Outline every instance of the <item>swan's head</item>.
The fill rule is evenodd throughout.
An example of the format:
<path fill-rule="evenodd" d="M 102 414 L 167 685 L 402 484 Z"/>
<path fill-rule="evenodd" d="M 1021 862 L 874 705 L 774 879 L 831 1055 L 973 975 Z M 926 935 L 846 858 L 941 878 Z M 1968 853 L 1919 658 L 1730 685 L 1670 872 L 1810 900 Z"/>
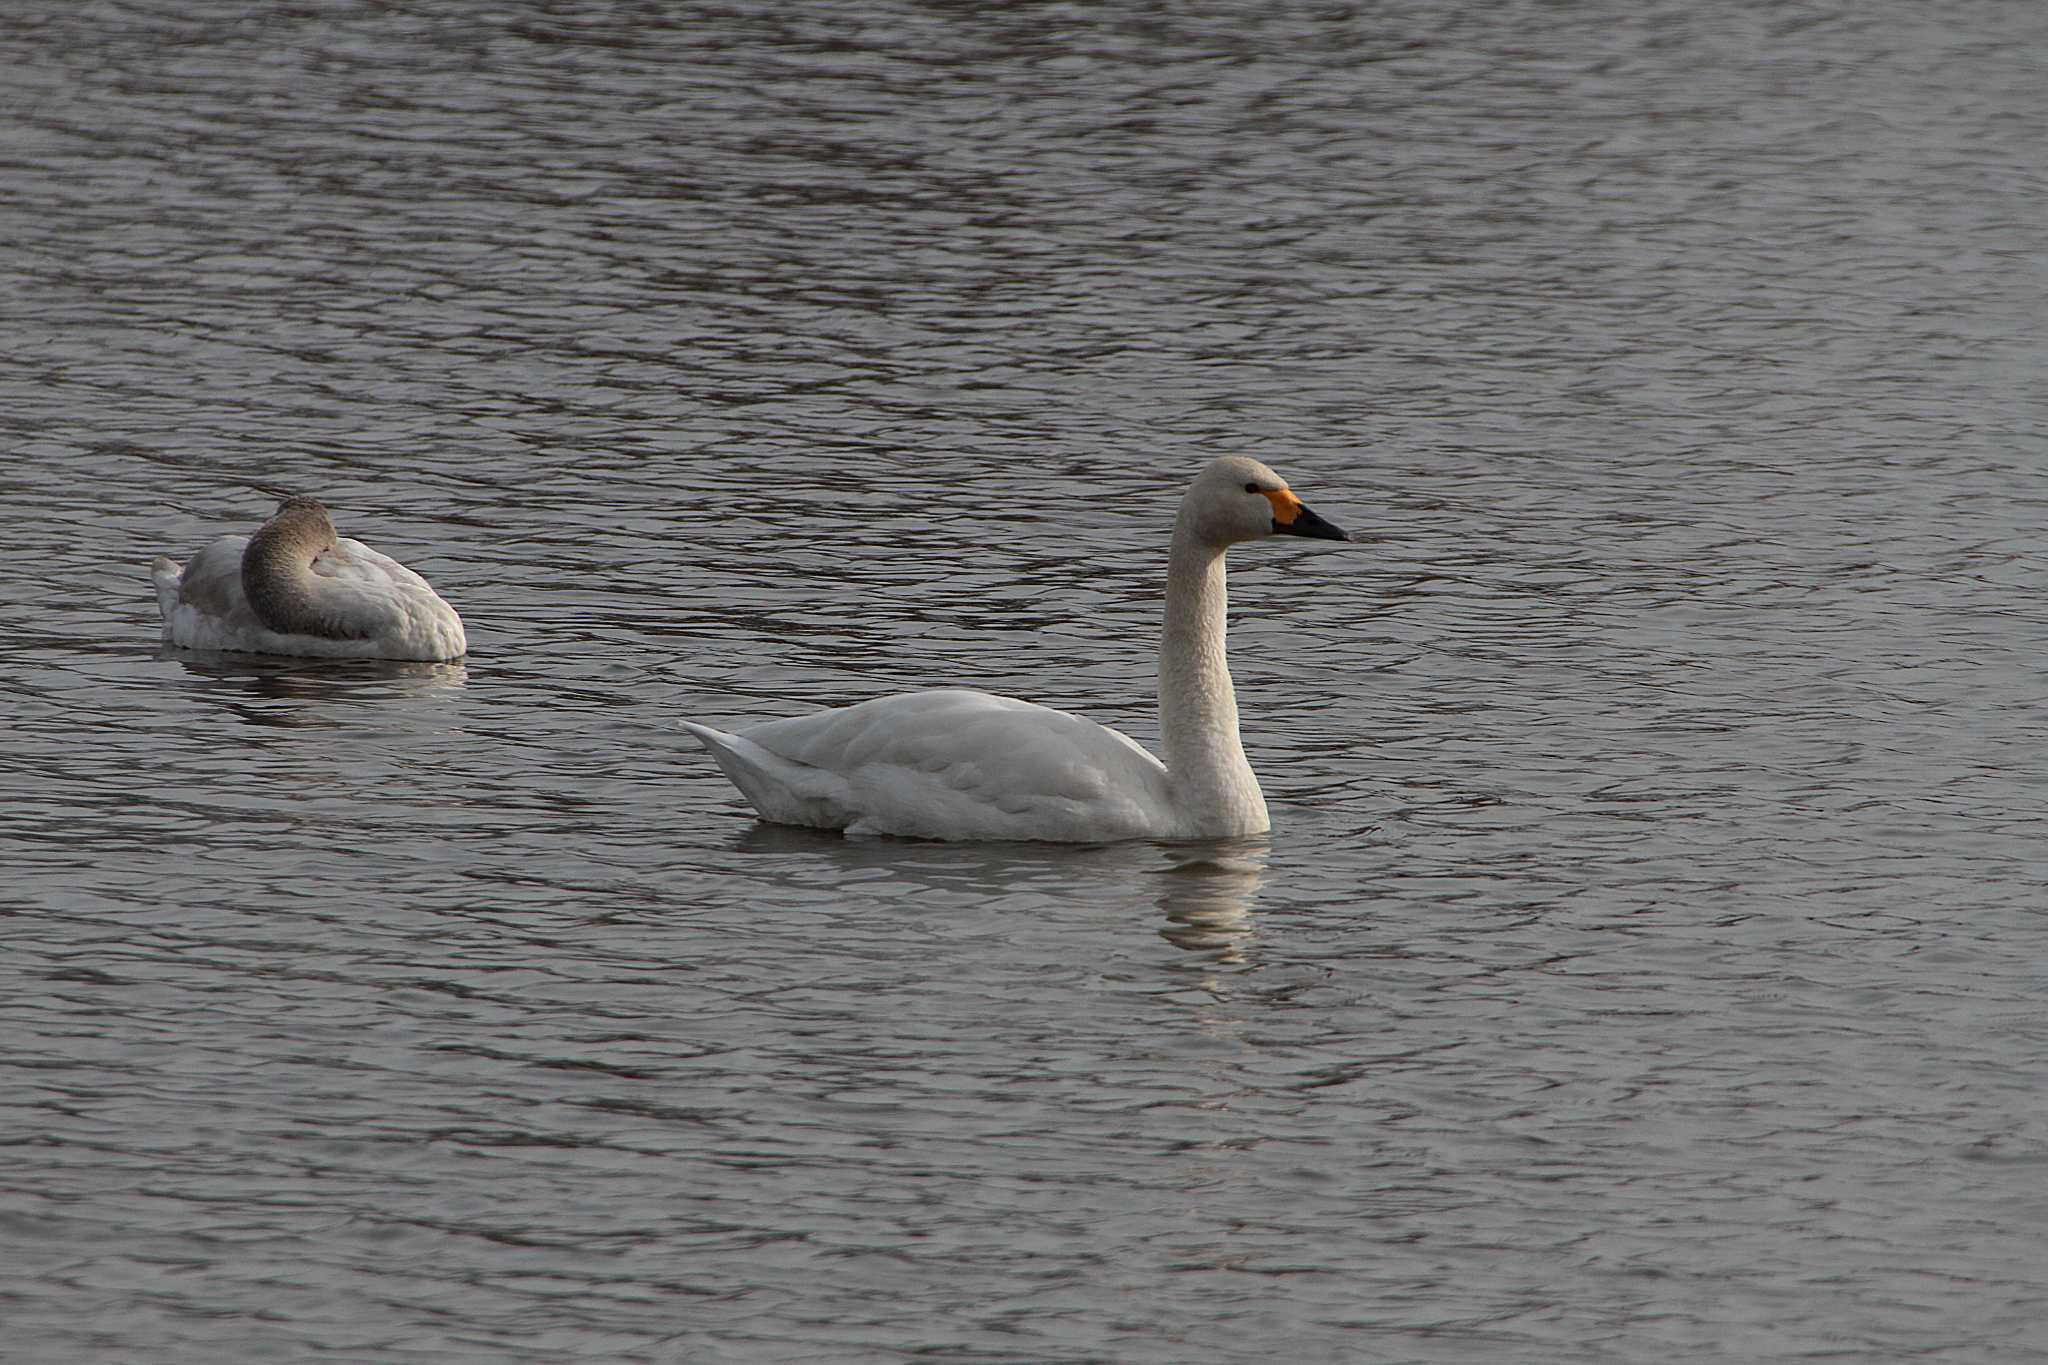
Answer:
<path fill-rule="evenodd" d="M 1345 532 L 1313 512 L 1289 489 L 1285 481 L 1264 464 L 1247 457 L 1221 457 L 1206 466 L 1185 497 L 1180 514 L 1206 541 L 1221 547 L 1278 534 L 1343 541 L 1351 539 Z"/>

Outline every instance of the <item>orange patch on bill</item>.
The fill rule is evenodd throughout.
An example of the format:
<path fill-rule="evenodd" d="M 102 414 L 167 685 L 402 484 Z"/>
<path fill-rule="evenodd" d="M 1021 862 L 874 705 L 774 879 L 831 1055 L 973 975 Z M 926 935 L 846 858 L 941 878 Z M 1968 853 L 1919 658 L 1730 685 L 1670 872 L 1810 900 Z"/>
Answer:
<path fill-rule="evenodd" d="M 1273 504 L 1275 521 L 1283 526 L 1292 524 L 1304 507 L 1303 502 L 1289 491 L 1283 489 L 1266 491 L 1262 494 Z"/>

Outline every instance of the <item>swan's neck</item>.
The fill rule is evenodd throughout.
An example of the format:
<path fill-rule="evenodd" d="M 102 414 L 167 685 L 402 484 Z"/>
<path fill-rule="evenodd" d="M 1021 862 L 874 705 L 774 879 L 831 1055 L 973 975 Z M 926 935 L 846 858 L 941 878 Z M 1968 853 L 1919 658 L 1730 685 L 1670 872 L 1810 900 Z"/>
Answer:
<path fill-rule="evenodd" d="M 365 638 L 361 624 L 345 621 L 331 603 L 324 602 L 317 577 L 310 569 L 314 558 L 337 543 L 332 525 L 323 514 L 293 511 L 271 518 L 251 537 L 242 555 L 241 576 L 244 596 L 259 621 L 272 632 L 338 639 Z"/>
<path fill-rule="evenodd" d="M 1266 810 L 1257 780 L 1244 754 L 1225 644 L 1227 597 L 1224 550 L 1197 537 L 1184 518 L 1176 524 L 1170 551 L 1159 683 L 1162 746 L 1176 809 L 1194 835 L 1223 835 L 1262 832 L 1267 828 Z"/>

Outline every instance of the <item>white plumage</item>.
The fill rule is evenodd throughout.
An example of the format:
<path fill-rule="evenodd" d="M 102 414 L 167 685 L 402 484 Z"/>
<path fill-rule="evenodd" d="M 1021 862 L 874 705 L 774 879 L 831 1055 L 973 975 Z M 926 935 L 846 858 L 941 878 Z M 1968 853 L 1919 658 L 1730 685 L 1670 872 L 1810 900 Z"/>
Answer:
<path fill-rule="evenodd" d="M 1266 805 L 1242 748 L 1224 641 L 1226 610 L 1224 551 L 1232 544 L 1280 533 L 1336 540 L 1349 538 L 1305 507 L 1270 469 L 1254 460 L 1229 456 L 1207 465 L 1183 499 L 1171 540 L 1159 684 L 1163 762 L 1128 737 L 1082 717 L 1022 701 L 959 688 L 904 694 L 754 726 L 735 734 L 684 721 L 764 820 L 852 832 L 944 839 L 1000 839 L 1084 842 L 1138 838 L 1199 838 L 1257 834 L 1269 828 Z"/>
<path fill-rule="evenodd" d="M 182 565 L 162 556 L 154 561 L 152 576 L 163 618 L 163 642 L 174 647 L 290 656 L 359 659 L 448 660 L 466 653 L 466 636 L 457 612 L 418 574 L 357 540 L 338 537 L 325 509 L 312 499 L 289 498 L 253 536 L 222 536 Z"/>

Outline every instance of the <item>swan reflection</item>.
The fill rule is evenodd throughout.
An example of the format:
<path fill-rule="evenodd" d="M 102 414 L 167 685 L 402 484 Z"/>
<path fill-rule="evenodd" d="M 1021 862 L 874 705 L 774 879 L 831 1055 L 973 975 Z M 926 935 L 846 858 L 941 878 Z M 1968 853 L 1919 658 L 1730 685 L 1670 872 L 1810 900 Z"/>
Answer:
<path fill-rule="evenodd" d="M 1243 950 L 1256 932 L 1251 913 L 1264 878 L 1271 847 L 1262 839 L 1212 841 L 1168 847 L 1169 866 L 1160 870 L 1167 888 L 1156 900 L 1167 921 L 1157 932 L 1168 942 L 1185 951 L 1211 953 L 1217 963 L 1238 965 L 1245 961 Z"/>
<path fill-rule="evenodd" d="M 1033 894 L 1084 904 L 1102 904 L 1124 914 L 1143 905 L 1147 895 L 1166 920 L 1156 932 L 1177 949 L 1209 956 L 1213 965 L 1241 965 L 1256 928 L 1252 915 L 1267 869 L 1270 847 L 1263 837 L 1145 845 L 1125 843 L 1089 846 L 1042 843 L 956 843 L 891 839 L 847 839 L 838 833 L 760 822 L 738 835 L 733 846 L 744 853 L 823 858 L 854 877 L 884 872 L 908 886 L 979 896 L 996 903 Z"/>
<path fill-rule="evenodd" d="M 1106 875 L 1121 884 L 1125 877 L 1114 869 L 1133 863 L 1135 845 L 1084 846 L 1026 842 L 953 842 L 888 838 L 847 838 L 836 830 L 821 830 L 762 821 L 739 834 L 733 846 L 746 853 L 817 855 L 855 873 L 884 870 L 914 883 L 998 899 L 1035 888 L 1056 896 L 1079 875 L 1091 882 Z"/>
<path fill-rule="evenodd" d="M 381 660 L 315 660 L 196 651 L 164 646 L 156 657 L 178 663 L 191 678 L 232 689 L 256 700 L 372 702 L 419 697 L 465 687 L 468 673 L 464 664 Z M 273 715 L 262 718 L 264 723 L 286 723 Z"/>

